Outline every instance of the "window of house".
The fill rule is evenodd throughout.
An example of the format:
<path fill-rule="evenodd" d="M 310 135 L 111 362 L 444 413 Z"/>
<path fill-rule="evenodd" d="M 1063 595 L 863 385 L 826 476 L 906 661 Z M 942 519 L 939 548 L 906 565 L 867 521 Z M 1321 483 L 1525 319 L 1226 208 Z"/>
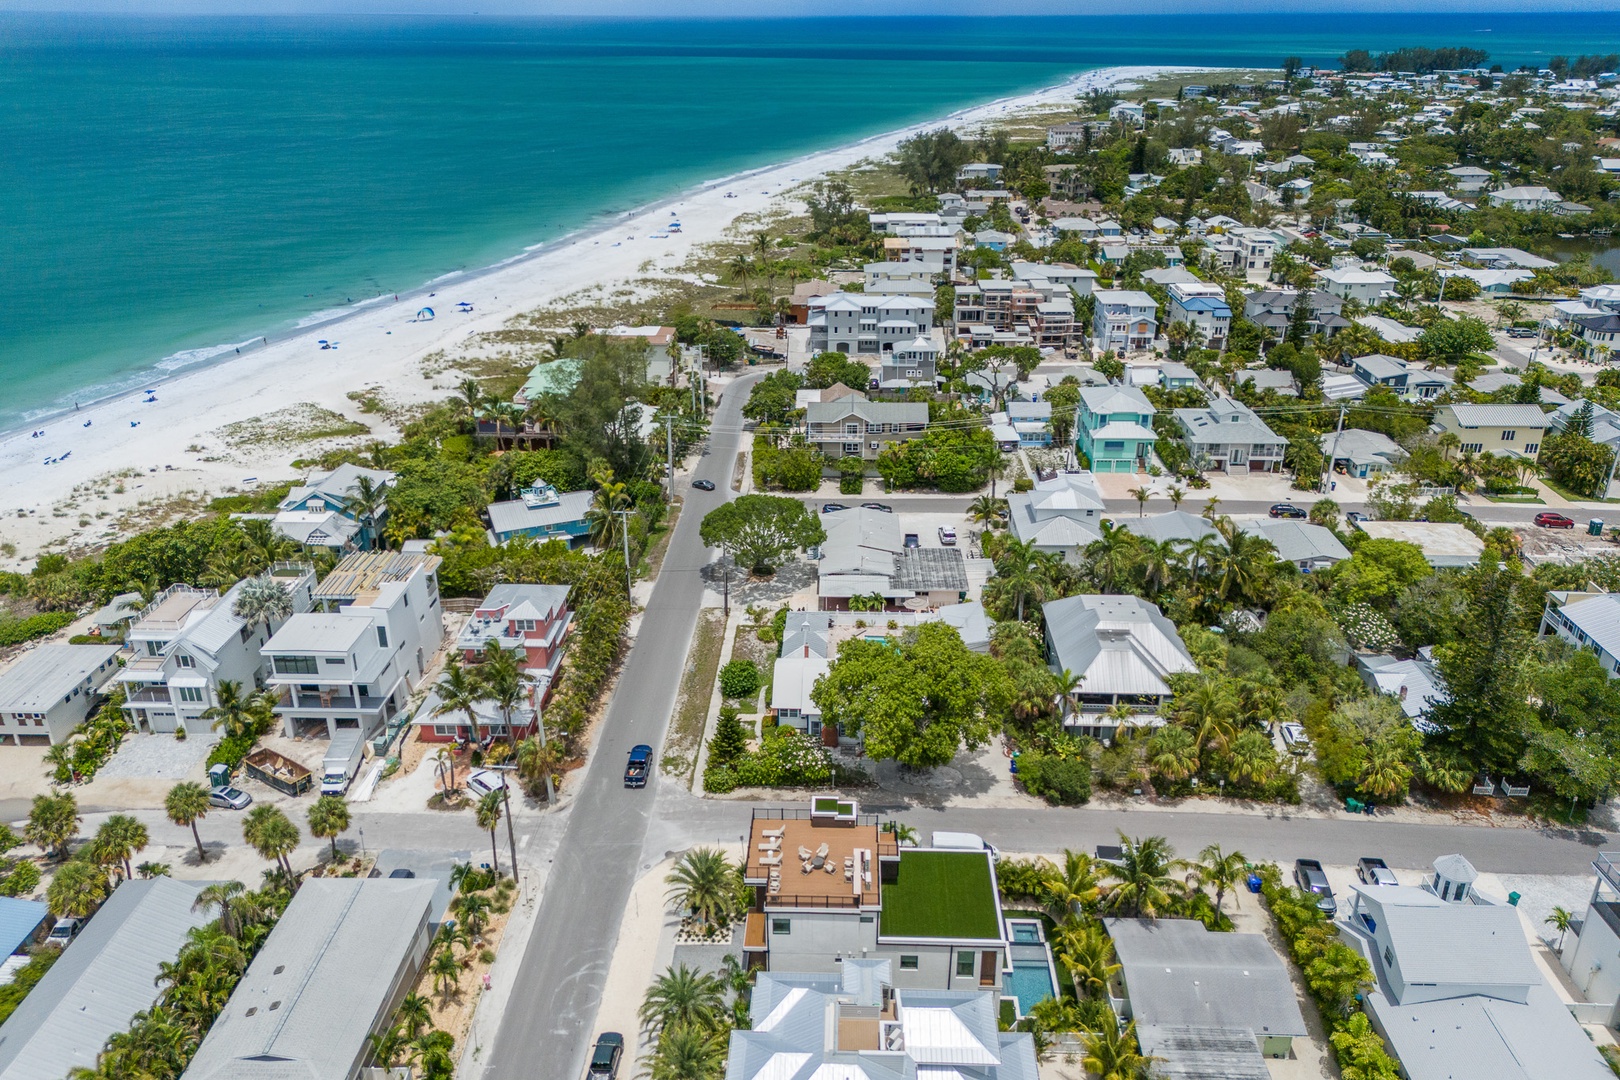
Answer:
<path fill-rule="evenodd" d="M 773 935 L 791 935 L 791 919 L 787 918 L 772 918 L 772 931 Z"/>
<path fill-rule="evenodd" d="M 342 666 L 344 662 L 343 658 L 339 657 L 337 658 L 327 657 L 322 659 L 326 665 L 333 666 Z"/>
<path fill-rule="evenodd" d="M 1501 441 L 1506 442 L 1511 442 L 1516 440 L 1516 430 L 1504 430 L 1501 434 Z"/>
<path fill-rule="evenodd" d="M 274 669 L 279 674 L 315 674 L 317 670 L 317 664 L 315 658 L 311 657 L 287 656 L 276 656 L 274 660 Z"/>
<path fill-rule="evenodd" d="M 874 922 L 875 918 L 873 915 L 863 915 L 859 917 L 862 924 L 869 924 Z"/>
<path fill-rule="evenodd" d="M 194 659 L 187 654 L 181 653 L 176 656 L 178 667 L 189 669 L 194 667 Z"/>
<path fill-rule="evenodd" d="M 957 953 L 956 973 L 958 977 L 971 977 L 975 972 L 976 959 L 974 952 L 962 951 Z"/>
<path fill-rule="evenodd" d="M 199 703 L 203 701 L 203 692 L 201 687 L 179 687 L 180 699 L 182 702 Z"/>
<path fill-rule="evenodd" d="M 918 970 L 919 966 L 919 957 L 916 955 L 901 955 L 900 960 L 900 966 L 901 970 Z"/>
<path fill-rule="evenodd" d="M 1462 452 L 1480 453 L 1483 448 L 1483 443 L 1463 443 L 1461 447 Z"/>
<path fill-rule="evenodd" d="M 386 627 L 377 625 L 376 630 L 377 639 L 379 647 L 386 648 L 388 645 L 388 639 Z"/>
<path fill-rule="evenodd" d="M 449 724 L 435 724 L 433 730 L 435 735 L 445 737 L 456 737 L 460 733 L 460 729 L 457 725 Z"/>
<path fill-rule="evenodd" d="M 1531 455 L 1537 454 L 1539 451 L 1539 443 L 1530 443 L 1525 445 L 1524 450 L 1526 454 Z"/>
<path fill-rule="evenodd" d="M 861 447 L 859 443 L 843 443 L 843 454 L 851 456 L 858 456 L 861 452 Z"/>

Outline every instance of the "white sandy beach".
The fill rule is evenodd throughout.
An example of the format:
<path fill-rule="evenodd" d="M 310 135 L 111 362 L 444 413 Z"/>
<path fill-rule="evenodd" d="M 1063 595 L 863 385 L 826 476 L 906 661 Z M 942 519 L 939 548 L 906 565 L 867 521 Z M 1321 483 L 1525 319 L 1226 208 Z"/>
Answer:
<path fill-rule="evenodd" d="M 395 433 L 348 398 L 348 392 L 376 386 L 391 403 L 404 405 L 447 397 L 461 377 L 453 370 L 424 379 L 422 358 L 441 349 L 453 357 L 467 335 L 498 329 L 513 317 L 595 285 L 614 286 L 681 267 L 698 246 L 720 239 L 734 219 L 777 207 L 807 180 L 887 153 L 907 136 L 945 124 L 963 128 L 1013 110 L 1070 101 L 1077 93 L 1145 78 L 1175 68 L 1111 68 L 1092 71 L 1045 90 L 964 110 L 944 118 L 703 186 L 583 236 L 483 272 L 445 279 L 410 295 L 366 305 L 344 319 L 273 340 L 267 347 L 181 373 L 156 386 L 156 402 L 137 392 L 31 426 L 42 438 L 26 430 L 0 438 L 0 540 L 16 545 L 16 556 L 0 560 L 0 567 L 23 569 L 42 551 L 76 549 L 108 541 L 108 529 L 126 511 L 188 492 L 218 495 L 240 487 L 251 477 L 266 483 L 295 477 L 292 460 L 310 453 L 310 446 L 259 447 L 229 452 L 217 432 L 224 427 L 306 402 L 372 426 L 372 438 L 391 438 Z M 674 211 L 683 231 L 654 240 Z M 423 305 L 436 309 L 433 321 L 414 320 Z M 120 493 L 108 477 L 127 470 Z M 319 338 L 340 342 L 335 350 L 322 349 Z M 470 313 L 457 312 L 462 301 L 473 305 Z"/>

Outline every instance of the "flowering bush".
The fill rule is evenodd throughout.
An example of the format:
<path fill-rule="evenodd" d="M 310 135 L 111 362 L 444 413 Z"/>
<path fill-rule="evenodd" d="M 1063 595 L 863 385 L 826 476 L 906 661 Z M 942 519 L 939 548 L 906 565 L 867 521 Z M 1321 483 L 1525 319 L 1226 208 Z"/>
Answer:
<path fill-rule="evenodd" d="M 1399 643 L 1399 635 L 1389 620 L 1365 602 L 1346 606 L 1340 614 L 1338 620 L 1340 626 L 1351 641 L 1358 646 L 1378 651 L 1386 651 Z"/>
<path fill-rule="evenodd" d="M 834 774 L 833 764 L 827 752 L 796 729 L 778 726 L 764 729 L 759 750 L 743 754 L 730 764 L 722 767 L 712 766 L 705 771 L 705 790 L 714 793 L 726 793 L 739 786 L 770 787 L 813 787 L 831 782 Z"/>

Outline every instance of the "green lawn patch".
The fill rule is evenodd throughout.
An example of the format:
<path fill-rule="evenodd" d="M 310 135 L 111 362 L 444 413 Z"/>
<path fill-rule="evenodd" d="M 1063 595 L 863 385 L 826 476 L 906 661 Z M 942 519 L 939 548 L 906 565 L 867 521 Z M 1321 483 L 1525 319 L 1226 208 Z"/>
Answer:
<path fill-rule="evenodd" d="M 1549 488 L 1564 498 L 1573 502 L 1610 503 L 1620 503 L 1620 499 L 1612 498 L 1602 498 L 1580 494 L 1546 477 L 1540 477 L 1541 482 Z"/>
<path fill-rule="evenodd" d="M 1001 936 L 994 888 L 987 856 L 977 852 L 923 851 L 903 851 L 895 882 L 883 884 L 880 931 L 885 937 L 995 939 Z"/>

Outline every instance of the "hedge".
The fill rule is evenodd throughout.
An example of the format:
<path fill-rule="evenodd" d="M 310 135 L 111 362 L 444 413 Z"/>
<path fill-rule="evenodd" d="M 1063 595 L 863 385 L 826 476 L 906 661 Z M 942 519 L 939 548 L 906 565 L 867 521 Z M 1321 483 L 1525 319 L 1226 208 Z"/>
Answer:
<path fill-rule="evenodd" d="M 74 621 L 75 616 L 67 612 L 47 612 L 20 619 L 8 619 L 0 620 L 0 647 L 12 646 L 54 633 Z"/>

